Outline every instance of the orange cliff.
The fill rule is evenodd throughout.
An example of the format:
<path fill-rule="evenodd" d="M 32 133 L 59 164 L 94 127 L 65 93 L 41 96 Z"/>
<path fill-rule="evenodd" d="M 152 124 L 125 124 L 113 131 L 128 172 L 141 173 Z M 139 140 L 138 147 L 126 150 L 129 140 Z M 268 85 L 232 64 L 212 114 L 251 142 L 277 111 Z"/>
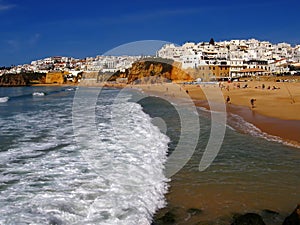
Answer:
<path fill-rule="evenodd" d="M 194 79 L 187 73 L 180 68 L 180 64 L 169 60 L 164 60 L 160 61 L 154 60 L 141 60 L 133 63 L 131 68 L 122 73 L 118 72 L 113 75 L 110 79 L 110 81 L 114 81 L 119 78 L 127 78 L 127 83 L 142 84 L 147 84 L 170 81 L 174 82 L 185 81 L 190 81 Z"/>

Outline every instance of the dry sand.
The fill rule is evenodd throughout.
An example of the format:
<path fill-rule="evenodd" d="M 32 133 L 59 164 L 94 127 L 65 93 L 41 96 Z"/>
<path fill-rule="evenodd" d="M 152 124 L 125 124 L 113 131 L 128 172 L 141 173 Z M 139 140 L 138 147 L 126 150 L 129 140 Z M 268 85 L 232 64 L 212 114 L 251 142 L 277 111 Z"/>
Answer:
<path fill-rule="evenodd" d="M 248 122 L 252 123 L 262 131 L 275 136 L 278 136 L 291 143 L 299 146 L 300 140 L 300 83 L 276 82 L 265 82 L 254 81 L 250 82 L 237 82 L 229 83 L 225 82 L 221 85 L 224 88 L 220 88 L 218 84 L 184 85 L 170 84 L 158 85 L 139 85 L 138 87 L 149 93 L 159 95 L 166 95 L 171 97 L 180 98 L 188 97 L 192 98 L 197 106 L 205 107 L 209 109 L 209 102 L 223 102 L 226 106 L 227 112 L 236 114 L 242 117 Z M 255 99 L 254 104 L 254 108 L 252 108 L 250 101 L 251 98 Z M 228 95 L 231 101 L 227 104 L 225 103 Z M 239 83 L 240 88 L 237 87 Z M 264 83 L 264 90 L 262 87 Z M 244 89 L 243 87 L 247 85 Z"/>

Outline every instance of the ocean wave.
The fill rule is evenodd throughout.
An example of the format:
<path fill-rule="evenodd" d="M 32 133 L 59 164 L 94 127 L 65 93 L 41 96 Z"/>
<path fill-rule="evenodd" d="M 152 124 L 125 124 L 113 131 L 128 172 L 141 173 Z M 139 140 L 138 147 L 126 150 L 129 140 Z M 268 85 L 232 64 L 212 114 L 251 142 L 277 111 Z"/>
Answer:
<path fill-rule="evenodd" d="M 77 89 L 75 88 L 66 88 L 65 91 L 75 91 Z"/>
<path fill-rule="evenodd" d="M 265 140 L 279 143 L 292 147 L 300 148 L 300 143 L 294 141 L 286 140 L 280 137 L 266 133 L 261 130 L 253 124 L 248 122 L 238 115 L 230 113 L 226 114 L 228 115 L 226 127 L 227 127 L 231 130 L 240 132 L 251 135 L 251 136 L 265 139 Z M 215 111 L 211 111 L 207 108 L 198 106 L 197 109 L 203 112 L 209 117 L 212 112 L 215 113 L 222 113 Z"/>
<path fill-rule="evenodd" d="M 197 107 L 198 109 L 205 112 L 209 112 L 210 114 L 211 111 L 204 107 L 198 106 Z"/>
<path fill-rule="evenodd" d="M 240 116 L 235 114 L 229 113 L 228 116 L 228 122 L 231 129 L 240 131 L 240 132 L 251 135 L 251 136 L 266 139 L 264 140 L 280 143 L 289 146 L 293 147 L 300 148 L 300 144 L 292 141 L 285 140 L 280 137 L 266 133 L 261 130 L 253 124 L 248 122 L 245 120 Z"/>
<path fill-rule="evenodd" d="M 155 212 L 167 204 L 164 195 L 168 190 L 168 180 L 163 173 L 168 147 L 169 139 L 155 126 L 151 122 L 151 118 L 142 111 L 142 107 L 138 103 L 129 102 L 130 96 L 125 94 L 117 97 L 118 101 L 114 103 L 112 94 L 117 91 L 103 91 L 105 98 L 99 98 L 100 103 L 96 106 L 96 123 L 94 118 L 92 126 L 96 126 L 96 137 L 90 132 L 87 115 L 80 114 L 80 126 L 73 132 L 72 120 L 66 116 L 72 108 L 73 102 L 52 103 L 57 107 L 50 107 L 38 113 L 31 111 L 12 115 L 5 119 L 0 119 L 0 125 L 4 132 L 14 135 L 14 142 L 6 147 L 7 151 L 1 151 L 0 164 L 7 165 L 3 170 L 5 181 L 0 199 L 4 206 L 2 210 L 5 214 L 0 220 L 0 224 L 18 224 L 21 220 L 34 224 L 62 223 L 67 224 L 122 224 L 126 225 L 137 224 L 151 224 L 152 218 Z M 85 146 L 74 143 L 74 139 L 87 141 Z M 58 98 L 50 94 L 49 98 Z"/>
<path fill-rule="evenodd" d="M 45 96 L 45 93 L 43 92 L 35 92 L 31 95 L 36 96 Z"/>
<path fill-rule="evenodd" d="M 9 97 L 0 97 L 0 103 L 6 103 L 9 99 Z"/>
<path fill-rule="evenodd" d="M 202 111 L 212 113 L 219 114 L 223 114 L 225 112 L 227 111 L 220 111 L 222 110 L 219 111 L 207 109 L 206 107 L 197 106 L 198 109 Z"/>
<path fill-rule="evenodd" d="M 169 138 L 160 132 L 159 128 L 152 124 L 150 116 L 144 113 L 141 106 L 135 102 L 130 102 L 131 96 L 122 93 L 117 96 L 116 100 L 110 101 L 108 96 L 105 98 L 100 98 L 102 102 L 96 108 L 98 121 L 95 136 L 91 131 L 87 133 L 89 126 L 93 126 L 95 119 L 87 117 L 79 117 L 78 127 L 75 121 L 75 134 L 83 157 L 94 169 L 101 177 L 105 177 L 105 181 L 101 181 L 103 187 L 98 190 L 102 193 L 89 208 L 89 220 L 85 220 L 84 223 L 88 223 L 92 220 L 97 220 L 102 224 L 151 224 L 152 218 L 157 209 L 164 207 L 166 203 L 164 195 L 167 191 L 167 179 L 163 172 L 167 156 Z M 82 106 L 83 102 L 79 106 L 78 110 L 87 109 Z M 82 115 L 83 111 L 78 113 Z"/>

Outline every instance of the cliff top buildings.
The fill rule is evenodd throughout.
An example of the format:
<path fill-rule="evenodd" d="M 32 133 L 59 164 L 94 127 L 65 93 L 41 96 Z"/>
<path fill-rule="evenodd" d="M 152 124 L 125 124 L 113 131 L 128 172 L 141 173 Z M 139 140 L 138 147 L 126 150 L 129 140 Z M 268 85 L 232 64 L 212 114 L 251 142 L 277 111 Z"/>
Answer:
<path fill-rule="evenodd" d="M 188 42 L 179 47 L 174 44 L 167 44 L 157 51 L 156 57 L 159 57 L 173 60 L 180 63 L 183 69 L 193 68 L 199 70 L 202 75 L 218 78 L 225 78 L 225 79 L 248 75 L 284 74 L 290 72 L 300 70 L 299 66 L 300 60 L 300 45 L 292 46 L 287 43 L 283 43 L 273 44 L 267 41 L 260 41 L 255 39 L 222 41 L 216 42 L 212 40 L 209 42 L 200 42 L 198 43 Z M 19 73 L 28 71 L 33 72 L 66 71 L 73 73 L 80 71 L 88 71 L 108 73 L 113 73 L 117 71 L 123 71 L 131 67 L 132 63 L 141 59 L 144 56 L 106 56 L 101 55 L 94 57 L 87 57 L 83 59 L 76 59 L 71 57 L 55 56 L 33 61 L 29 64 L 16 66 L 10 69 L 4 68 L 0 71 L 0 76 L 5 73 Z"/>
<path fill-rule="evenodd" d="M 273 44 L 267 41 L 259 41 L 255 39 L 250 39 L 248 40 L 237 40 L 214 42 L 215 41 L 195 43 L 188 42 L 180 46 L 176 46 L 173 44 L 167 44 L 157 51 L 157 56 L 164 58 L 172 59 L 181 63 L 183 69 L 191 68 L 203 70 L 204 67 L 213 68 L 217 66 L 221 67 L 225 65 L 229 67 L 229 72 L 216 74 L 213 70 L 207 69 L 212 77 L 227 79 L 247 75 L 260 75 L 286 73 L 290 71 L 290 66 L 300 62 L 300 46 L 298 45 L 293 47 L 287 43 L 283 43 Z M 283 61 L 286 63 L 277 63 Z"/>

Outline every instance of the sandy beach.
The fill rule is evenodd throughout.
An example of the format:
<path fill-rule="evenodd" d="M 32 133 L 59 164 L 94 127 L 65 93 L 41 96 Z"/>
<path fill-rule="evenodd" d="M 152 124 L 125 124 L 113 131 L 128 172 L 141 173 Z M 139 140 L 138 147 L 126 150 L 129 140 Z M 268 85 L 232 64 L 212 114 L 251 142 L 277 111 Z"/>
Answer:
<path fill-rule="evenodd" d="M 225 82 L 218 84 L 185 85 L 173 84 L 138 85 L 138 87 L 150 94 L 167 96 L 177 98 L 184 98 L 188 97 L 192 98 L 196 105 L 200 107 L 210 108 L 209 102 L 217 102 L 226 104 L 226 109 L 228 113 L 232 113 L 240 116 L 246 121 L 254 125 L 262 131 L 268 134 L 280 137 L 292 144 L 299 146 L 300 140 L 300 114 L 298 113 L 300 110 L 300 83 L 276 82 L 267 82 L 252 81 L 248 82 L 237 82 L 229 83 Z M 255 99 L 253 107 L 250 100 Z M 226 103 L 228 96 L 230 101 Z"/>
<path fill-rule="evenodd" d="M 234 82 L 230 83 L 226 82 L 211 84 L 180 84 L 168 83 L 147 85 L 149 84 L 137 85 L 115 84 L 104 83 L 98 84 L 77 84 L 80 86 L 103 87 L 103 86 L 117 88 L 138 88 L 151 95 L 163 96 L 173 98 L 191 98 L 194 102 L 196 106 L 203 107 L 210 110 L 210 103 L 212 102 L 225 104 L 227 113 L 235 114 L 240 116 L 246 121 L 254 125 L 263 132 L 283 139 L 292 145 L 300 146 L 300 114 L 298 113 L 300 110 L 300 83 L 286 82 L 262 81 L 250 81 L 248 82 Z M 46 84 L 33 86 L 70 86 L 69 84 L 61 85 L 56 84 L 52 85 Z M 250 100 L 255 99 L 253 107 Z M 229 102 L 226 101 L 229 96 Z"/>
<path fill-rule="evenodd" d="M 259 212 L 264 209 L 272 209 L 286 215 L 286 209 L 290 210 L 292 199 L 286 200 L 288 194 L 293 192 L 290 190 L 273 188 L 269 189 L 267 180 L 277 180 L 278 176 L 288 177 L 283 170 L 277 169 L 278 162 L 285 163 L 284 157 L 279 155 L 279 161 L 273 164 L 277 171 L 264 176 L 264 167 L 274 162 L 263 162 L 261 168 L 257 169 L 258 164 L 253 166 L 253 171 L 248 166 L 245 170 L 241 168 L 257 160 L 272 158 L 269 154 L 280 155 L 281 149 L 284 156 L 287 147 L 279 145 L 277 150 L 272 144 L 264 149 L 250 147 L 245 149 L 237 144 L 236 140 L 225 139 L 223 152 L 239 158 L 244 154 L 249 155 L 259 152 L 262 156 L 249 160 L 247 156 L 236 171 L 225 172 L 224 163 L 235 164 L 234 160 L 230 157 L 225 161 L 217 163 L 205 172 L 194 171 L 190 168 L 199 164 L 199 155 L 190 161 L 190 165 L 183 169 L 172 178 L 169 192 L 166 197 L 168 205 L 157 213 L 156 218 L 160 218 L 168 212 L 173 212 L 178 221 L 190 220 L 181 224 L 196 224 L 200 219 L 210 221 L 225 220 L 227 225 L 232 212 Z M 230 122 L 231 114 L 242 117 L 241 123 L 250 123 L 271 137 L 275 136 L 275 143 L 282 142 L 299 148 L 300 138 L 299 132 L 300 126 L 300 117 L 297 113 L 300 108 L 300 83 L 254 82 L 241 82 L 238 89 L 238 83 L 224 83 L 222 90 L 219 84 L 183 85 L 169 83 L 165 84 L 142 85 L 132 86 L 143 90 L 147 94 L 180 103 L 182 98 L 191 98 L 197 106 L 209 109 L 217 104 L 223 105 L 227 112 L 228 117 L 227 124 L 231 126 Z M 189 209 L 203 209 L 203 216 L 189 218 L 185 212 Z M 241 133 L 246 133 L 245 126 L 233 127 Z M 250 98 L 256 99 L 253 109 L 250 102 Z M 297 154 L 298 148 L 292 148 L 291 151 Z M 226 96 L 230 96 L 230 102 L 226 103 Z M 285 197 L 277 197 L 286 191 Z M 272 193 L 269 198 L 264 193 Z M 247 141 L 243 141 L 239 144 L 244 145 Z M 233 153 L 241 148 L 241 152 Z M 247 179 L 253 177 L 252 182 Z M 283 221 L 282 217 L 277 221 Z M 265 89 L 261 88 L 264 83 Z M 244 138 L 249 139 L 247 134 Z M 243 87 L 247 84 L 247 89 Z"/>

